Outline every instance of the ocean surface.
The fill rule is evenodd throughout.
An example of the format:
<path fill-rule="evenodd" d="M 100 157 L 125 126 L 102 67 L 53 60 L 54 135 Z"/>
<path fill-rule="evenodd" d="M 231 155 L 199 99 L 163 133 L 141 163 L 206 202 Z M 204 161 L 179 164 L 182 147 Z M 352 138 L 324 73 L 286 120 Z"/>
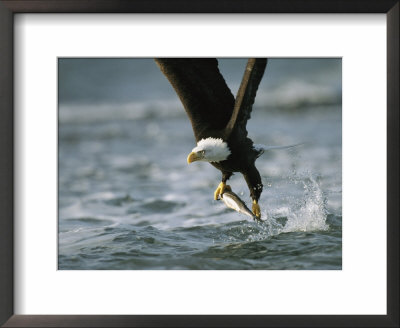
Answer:
<path fill-rule="evenodd" d="M 191 126 L 183 108 L 171 86 L 151 59 L 59 59 L 59 155 L 58 267 L 62 270 L 144 270 L 184 269 L 205 270 L 342 270 L 342 158 L 341 59 L 270 59 L 247 127 L 254 143 L 277 146 L 304 143 L 292 149 L 268 151 L 257 160 L 256 165 L 262 177 L 264 188 L 259 204 L 264 222 L 257 222 L 226 207 L 222 201 L 213 201 L 213 194 L 221 179 L 221 173 L 205 161 L 187 164 L 186 158 L 195 144 Z M 222 59 L 220 69 L 233 93 L 237 92 L 246 62 L 242 59 Z M 251 200 L 244 178 L 238 172 L 229 181 L 230 186 L 251 209 Z"/>

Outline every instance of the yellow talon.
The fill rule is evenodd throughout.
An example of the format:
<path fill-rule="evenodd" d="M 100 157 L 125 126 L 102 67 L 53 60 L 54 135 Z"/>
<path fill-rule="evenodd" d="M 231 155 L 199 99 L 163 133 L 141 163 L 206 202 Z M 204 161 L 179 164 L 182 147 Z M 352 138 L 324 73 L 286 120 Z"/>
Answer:
<path fill-rule="evenodd" d="M 253 214 L 258 218 L 256 219 L 260 219 L 261 217 L 261 212 L 260 207 L 256 200 L 253 200 L 252 208 Z"/>
<path fill-rule="evenodd" d="M 226 191 L 224 190 L 231 191 L 231 187 L 223 182 L 221 182 L 217 188 L 214 193 L 214 199 L 217 200 L 218 200 L 220 195 L 221 195 Z"/>

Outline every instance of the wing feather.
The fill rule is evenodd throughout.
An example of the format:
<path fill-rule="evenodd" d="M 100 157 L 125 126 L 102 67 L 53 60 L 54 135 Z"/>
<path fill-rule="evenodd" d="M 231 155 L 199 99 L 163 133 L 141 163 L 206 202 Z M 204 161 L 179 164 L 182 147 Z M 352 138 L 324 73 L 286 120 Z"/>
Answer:
<path fill-rule="evenodd" d="M 247 122 L 250 117 L 256 94 L 267 64 L 267 58 L 250 58 L 248 61 L 236 99 L 232 115 L 224 131 L 225 138 L 229 138 L 234 130 L 244 138 L 247 136 L 247 132 L 246 128 Z"/>
<path fill-rule="evenodd" d="M 179 97 L 191 122 L 196 140 L 198 141 L 206 137 L 212 136 L 214 131 L 222 132 L 232 115 L 234 105 L 235 101 L 233 96 L 218 68 L 218 61 L 213 58 L 157 58 L 155 60 L 163 73 L 172 85 Z"/>

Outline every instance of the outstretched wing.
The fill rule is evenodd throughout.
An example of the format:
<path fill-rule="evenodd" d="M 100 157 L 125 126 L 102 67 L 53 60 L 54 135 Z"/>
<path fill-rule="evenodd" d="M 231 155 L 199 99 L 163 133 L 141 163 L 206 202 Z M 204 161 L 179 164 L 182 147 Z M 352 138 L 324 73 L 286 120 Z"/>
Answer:
<path fill-rule="evenodd" d="M 212 136 L 212 131 L 223 131 L 232 115 L 235 101 L 233 96 L 218 68 L 218 60 L 209 58 L 159 58 L 155 60 L 163 73 L 172 85 L 179 97 L 190 119 L 196 140 L 198 141 L 206 137 Z"/>
<path fill-rule="evenodd" d="M 225 138 L 229 138 L 233 131 L 238 132 L 241 136 L 246 137 L 247 135 L 246 125 L 251 113 L 253 104 L 255 100 L 256 94 L 267 64 L 267 58 L 253 58 L 248 60 L 246 68 L 236 99 L 232 115 L 225 129 L 224 134 Z"/>

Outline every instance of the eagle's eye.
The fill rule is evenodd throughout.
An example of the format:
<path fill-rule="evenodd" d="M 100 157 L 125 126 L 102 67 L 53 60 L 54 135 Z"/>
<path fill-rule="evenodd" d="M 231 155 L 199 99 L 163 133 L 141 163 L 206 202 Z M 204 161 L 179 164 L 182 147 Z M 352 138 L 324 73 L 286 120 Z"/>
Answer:
<path fill-rule="evenodd" d="M 203 150 L 199 153 L 202 153 L 200 154 L 204 156 L 205 154 L 205 150 Z"/>

